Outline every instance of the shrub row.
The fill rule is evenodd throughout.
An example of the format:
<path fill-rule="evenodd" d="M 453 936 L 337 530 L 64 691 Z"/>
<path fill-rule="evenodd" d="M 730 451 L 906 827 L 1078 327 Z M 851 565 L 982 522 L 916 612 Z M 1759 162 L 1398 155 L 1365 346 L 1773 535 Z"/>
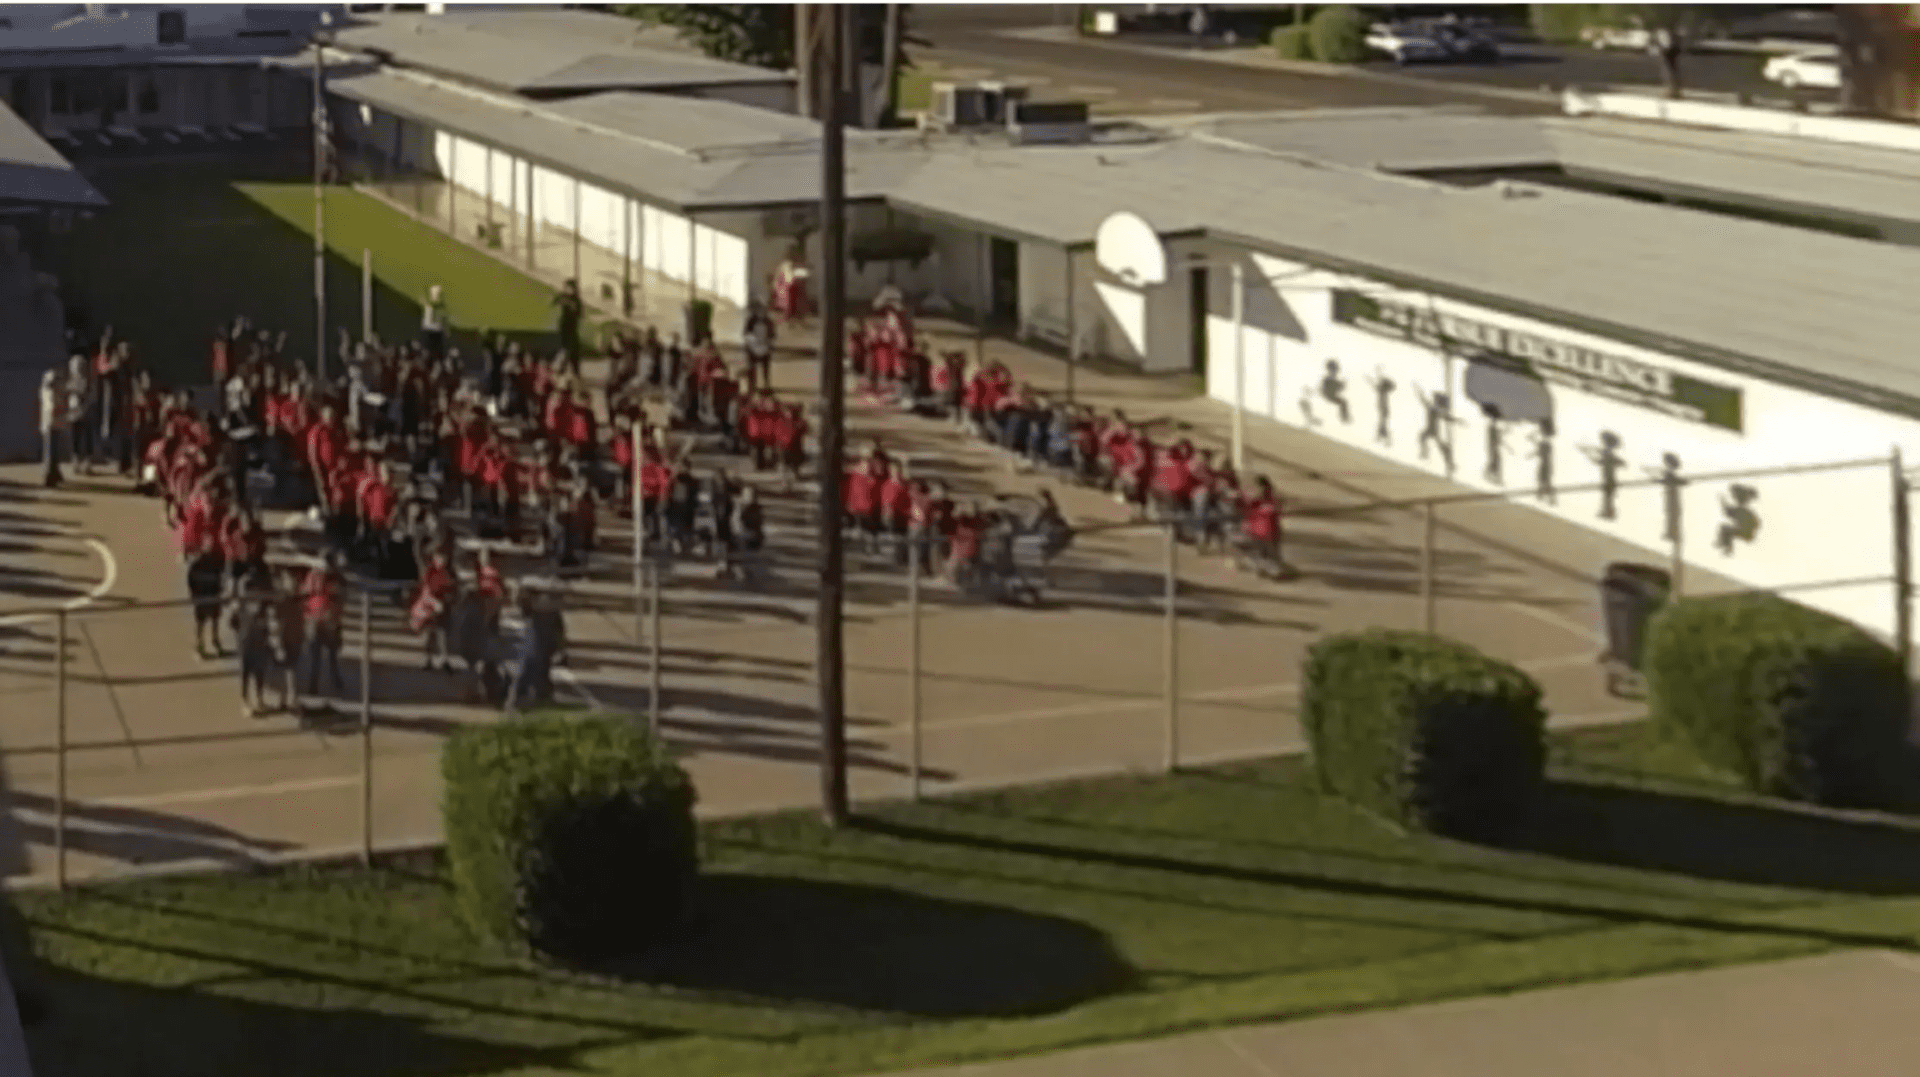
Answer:
<path fill-rule="evenodd" d="M 1306 23 L 1276 28 L 1270 38 L 1270 44 L 1281 59 L 1298 61 L 1315 60 L 1323 62 L 1348 64 L 1362 62 L 1370 56 L 1365 40 L 1370 20 L 1359 8 L 1346 5 L 1335 5 L 1318 9 Z"/>
<path fill-rule="evenodd" d="M 463 914 L 479 933 L 512 950 L 538 952 L 568 960 L 637 952 L 671 929 L 682 910 L 698 867 L 693 784 L 661 744 L 629 716 L 539 716 L 460 730 L 443 751 L 444 813 L 449 869 Z"/>
<path fill-rule="evenodd" d="M 1908 678 L 1896 653 L 1863 630 L 1843 620 L 1766 592 L 1684 599 L 1661 610 L 1650 627 L 1644 656 L 1651 718 L 1709 764 L 1732 775 L 1754 792 L 1832 806 L 1867 807 L 1884 805 L 1899 794 L 1899 770 L 1904 761 L 1911 704 Z"/>
<path fill-rule="evenodd" d="M 1371 631 L 1323 639 L 1310 650 L 1303 678 L 1302 715 L 1321 789 L 1408 829 L 1479 839 L 1499 837 L 1523 817 L 1543 776 L 1545 715 L 1539 686 L 1518 669 L 1451 640 L 1409 632 Z"/>

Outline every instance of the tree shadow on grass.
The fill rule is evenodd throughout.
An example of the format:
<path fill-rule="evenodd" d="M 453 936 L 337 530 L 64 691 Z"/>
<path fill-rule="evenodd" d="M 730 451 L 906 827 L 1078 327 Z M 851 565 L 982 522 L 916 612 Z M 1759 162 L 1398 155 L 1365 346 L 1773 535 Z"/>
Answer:
<path fill-rule="evenodd" d="M 1500 844 L 1515 851 L 1742 884 L 1880 896 L 1920 893 L 1920 824 L 1759 799 L 1731 799 L 1563 779 L 1549 781 L 1532 816 L 1516 835 Z"/>
<path fill-rule="evenodd" d="M 1072 920 L 998 906 L 937 898 L 891 888 L 739 873 L 715 873 L 700 878 L 688 923 L 670 943 L 652 954 L 600 970 L 633 979 L 715 993 L 776 999 L 914 1018 L 954 1018 L 1043 1014 L 1098 996 L 1128 989 L 1135 976 L 1101 931 Z"/>
<path fill-rule="evenodd" d="M 28 1035 L 36 1072 L 67 1077 L 188 1077 L 270 1073 L 280 1077 L 335 1077 L 346 1072 L 361 1077 L 446 1077 L 574 1068 L 569 1052 L 503 1045 L 434 1032 L 425 1020 L 346 1008 L 309 1008 L 242 999 L 194 988 L 162 988 L 49 969 L 41 979 L 47 1010 Z"/>

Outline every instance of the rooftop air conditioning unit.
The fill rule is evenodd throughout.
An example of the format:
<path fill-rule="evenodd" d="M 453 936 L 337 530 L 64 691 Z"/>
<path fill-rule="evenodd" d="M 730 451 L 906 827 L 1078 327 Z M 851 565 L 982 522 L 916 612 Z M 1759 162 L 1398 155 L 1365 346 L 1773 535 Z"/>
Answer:
<path fill-rule="evenodd" d="M 1087 142 L 1093 137 L 1089 106 L 1083 102 L 1041 102 L 1021 101 L 1012 106 L 1006 121 L 1006 129 L 1013 140 L 1020 144 L 1055 144 Z"/>
<path fill-rule="evenodd" d="M 1011 107 L 1027 98 L 1028 88 L 1005 82 L 984 82 L 968 83 L 940 82 L 933 84 L 930 116 L 936 125 L 945 129 L 960 129 L 1001 126 L 1007 123 Z"/>

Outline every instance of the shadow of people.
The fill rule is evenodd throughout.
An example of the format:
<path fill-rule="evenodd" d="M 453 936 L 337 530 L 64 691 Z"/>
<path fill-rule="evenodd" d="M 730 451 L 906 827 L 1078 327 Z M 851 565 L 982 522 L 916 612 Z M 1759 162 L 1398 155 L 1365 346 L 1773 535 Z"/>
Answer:
<path fill-rule="evenodd" d="M 254 838 L 229 829 L 181 815 L 122 806 L 108 806 L 72 800 L 66 805 L 65 844 L 70 851 L 125 863 L 146 865 L 191 860 L 209 860 L 243 866 L 258 861 L 262 856 L 292 849 L 291 843 Z M 57 809 L 52 798 L 28 792 L 13 791 L 6 794 L 13 813 L 11 829 L 19 846 L 35 845 L 50 848 L 57 842 L 52 821 Z"/>
<path fill-rule="evenodd" d="M 1759 800 L 1737 800 L 1562 779 L 1548 782 L 1529 821 L 1502 845 L 1517 851 L 1748 885 L 1868 895 L 1920 894 L 1920 824 Z"/>
<path fill-rule="evenodd" d="M 952 1018 L 1043 1014 L 1095 997 L 1128 989 L 1135 976 L 1101 931 L 1072 920 L 999 906 L 951 900 L 892 888 L 750 874 L 718 873 L 702 876 L 690 908 L 697 910 L 670 944 L 609 971 L 631 978 L 695 990 L 922 1018 Z"/>

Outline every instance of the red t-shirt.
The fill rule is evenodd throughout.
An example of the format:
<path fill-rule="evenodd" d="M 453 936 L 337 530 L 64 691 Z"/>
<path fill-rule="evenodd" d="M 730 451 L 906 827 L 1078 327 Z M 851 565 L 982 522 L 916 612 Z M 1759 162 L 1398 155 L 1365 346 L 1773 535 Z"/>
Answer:
<path fill-rule="evenodd" d="M 905 519 L 912 507 L 913 497 L 909 485 L 895 476 L 890 475 L 880 484 L 878 497 L 882 512 L 890 519 Z"/>
<path fill-rule="evenodd" d="M 321 471 L 330 473 L 341 460 L 345 452 L 347 440 L 345 431 L 337 425 L 317 425 L 306 432 L 306 449 L 309 460 L 314 462 Z"/>
<path fill-rule="evenodd" d="M 266 543 L 264 531 L 257 520 L 250 524 L 243 523 L 241 517 L 233 517 L 227 521 L 221 536 L 223 554 L 229 562 L 246 563 L 254 561 L 264 556 Z"/>
<path fill-rule="evenodd" d="M 336 620 L 339 610 L 339 579 L 329 570 L 317 567 L 309 570 L 303 582 L 304 609 L 310 621 Z"/>
<path fill-rule="evenodd" d="M 642 495 L 645 500 L 661 500 L 665 498 L 671 485 L 674 473 L 672 467 L 665 462 L 656 458 L 643 462 L 640 469 L 640 482 Z"/>
<path fill-rule="evenodd" d="M 363 483 L 360 492 L 360 511 L 363 518 L 371 527 L 386 529 L 391 523 L 398 504 L 397 494 L 389 484 L 374 477 Z"/>
<path fill-rule="evenodd" d="M 855 468 L 846 475 L 843 487 L 843 500 L 847 513 L 863 517 L 874 512 L 878 506 L 877 499 L 879 484 L 873 474 L 864 468 Z"/>
<path fill-rule="evenodd" d="M 1194 484 L 1189 458 L 1184 454 L 1169 452 L 1162 455 L 1154 474 L 1154 486 L 1163 493 L 1175 497 L 1184 497 L 1189 494 Z"/>
<path fill-rule="evenodd" d="M 1271 541 L 1279 536 L 1280 511 L 1276 499 L 1269 497 L 1259 497 L 1248 502 L 1243 509 L 1242 527 L 1248 537 L 1257 541 Z"/>

